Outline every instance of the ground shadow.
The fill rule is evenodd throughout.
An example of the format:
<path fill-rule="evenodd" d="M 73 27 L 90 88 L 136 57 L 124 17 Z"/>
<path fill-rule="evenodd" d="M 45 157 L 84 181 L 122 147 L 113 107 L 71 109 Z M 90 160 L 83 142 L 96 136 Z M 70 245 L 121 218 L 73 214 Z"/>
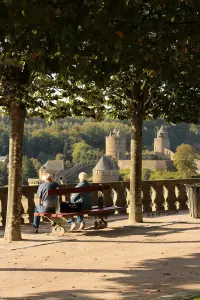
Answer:
<path fill-rule="evenodd" d="M 163 236 L 171 234 L 185 232 L 185 231 L 200 230 L 200 227 L 195 226 L 193 227 L 174 227 L 176 225 L 172 223 L 173 227 L 171 228 L 170 229 L 170 224 L 165 225 L 161 225 L 161 226 L 157 225 L 149 227 L 150 226 L 144 226 L 144 225 L 140 227 L 138 226 L 125 226 L 116 228 L 114 227 L 110 227 L 109 230 L 99 230 L 85 231 L 85 235 L 88 236 L 98 236 L 106 238 L 113 238 L 131 236 L 143 235 L 144 237 L 148 237 Z"/>
<path fill-rule="evenodd" d="M 18 272 L 16 271 L 31 272 L 43 272 L 47 274 L 50 272 L 60 272 L 68 276 L 71 274 L 82 273 L 94 273 L 99 276 L 99 280 L 104 281 L 106 287 L 106 291 L 98 288 L 98 286 L 83 290 L 74 288 L 64 289 L 52 292 L 35 293 L 33 292 L 25 297 L 20 298 L 12 297 L 6 297 L 7 300 L 21 299 L 25 300 L 39 300 L 46 299 L 51 300 L 92 299 L 144 299 L 148 300 L 163 299 L 172 299 L 184 297 L 189 294 L 193 294 L 200 293 L 200 253 L 196 253 L 187 257 L 158 258 L 158 259 L 145 260 L 136 266 L 131 264 L 123 269 L 95 269 L 91 268 L 83 269 L 76 268 L 72 269 L 65 268 L 61 269 L 55 268 L 40 269 L 40 268 L 30 269 L 18 268 L 0 269 L 3 272 L 9 271 Z M 193 285 L 193 288 L 189 289 L 190 285 Z M 113 292 L 117 295 L 113 298 Z M 187 285 L 187 290 L 183 287 Z M 113 291 L 113 285 L 114 284 L 115 288 Z"/>

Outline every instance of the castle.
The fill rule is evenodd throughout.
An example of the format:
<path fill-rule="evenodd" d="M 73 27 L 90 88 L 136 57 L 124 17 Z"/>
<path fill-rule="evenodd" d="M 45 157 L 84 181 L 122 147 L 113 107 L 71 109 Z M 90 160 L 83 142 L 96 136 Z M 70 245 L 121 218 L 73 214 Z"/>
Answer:
<path fill-rule="evenodd" d="M 93 182 L 108 182 L 117 181 L 120 179 L 119 170 L 126 169 L 130 169 L 130 159 L 127 159 L 126 154 L 126 138 L 121 134 L 119 130 L 113 129 L 115 130 L 108 135 L 105 140 L 106 147 L 106 151 L 105 156 L 102 157 L 93 170 Z M 170 142 L 168 134 L 167 129 L 162 125 L 160 129 L 157 134 L 157 136 L 154 140 L 154 154 L 147 155 L 143 155 L 142 160 L 142 168 L 149 169 L 153 171 L 170 169 L 174 165 L 172 160 L 174 153 L 170 149 Z"/>
<path fill-rule="evenodd" d="M 83 165 L 79 164 L 74 166 L 68 170 L 64 170 L 64 164 L 63 160 L 55 160 L 49 161 L 41 167 L 39 174 L 40 179 L 29 179 L 29 185 L 39 184 L 42 176 L 44 172 L 50 173 L 57 182 L 62 183 L 66 183 L 74 181 L 77 177 L 80 171 L 89 172 L 93 169 L 93 182 L 98 183 L 118 181 L 120 180 L 120 176 L 119 171 L 125 169 L 130 169 L 131 163 L 126 154 L 126 137 L 121 134 L 119 130 L 114 129 L 105 139 L 106 152 L 95 166 L 92 164 Z M 160 129 L 157 134 L 157 136 L 154 140 L 154 154 L 143 155 L 142 160 L 142 168 L 149 169 L 153 171 L 170 169 L 174 165 L 172 160 L 174 153 L 170 149 L 170 142 L 168 134 L 166 128 L 162 125 Z"/>

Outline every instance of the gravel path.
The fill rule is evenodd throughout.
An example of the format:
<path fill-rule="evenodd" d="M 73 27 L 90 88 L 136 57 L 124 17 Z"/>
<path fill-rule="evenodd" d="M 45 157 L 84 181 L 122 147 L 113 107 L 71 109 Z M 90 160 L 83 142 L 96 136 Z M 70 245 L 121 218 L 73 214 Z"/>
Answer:
<path fill-rule="evenodd" d="M 7 243 L 2 239 L 3 231 L 0 231 L 0 299 L 13 299 L 34 300 L 44 299 L 50 300 L 121 299 L 145 300 L 160 299 L 176 299 L 200 292 L 200 220 L 190 219 L 186 213 L 165 217 L 145 218 L 143 224 L 131 227 L 127 225 L 127 219 L 112 221 L 109 228 L 97 231 L 89 228 L 81 232 L 66 233 L 64 237 L 60 238 L 51 235 L 49 224 L 41 225 L 41 233 L 37 235 L 32 235 L 30 226 L 22 226 L 24 241 Z"/>

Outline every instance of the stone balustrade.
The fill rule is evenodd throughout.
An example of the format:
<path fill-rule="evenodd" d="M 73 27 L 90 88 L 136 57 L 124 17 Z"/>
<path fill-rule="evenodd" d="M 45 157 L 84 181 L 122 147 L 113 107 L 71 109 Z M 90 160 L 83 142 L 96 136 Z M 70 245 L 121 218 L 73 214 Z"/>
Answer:
<path fill-rule="evenodd" d="M 179 209 L 188 209 L 188 199 L 185 184 L 189 184 L 200 183 L 200 179 L 182 179 L 178 180 L 166 180 L 144 181 L 142 183 L 142 195 L 143 211 L 147 213 L 159 211 L 163 211 Z M 124 206 L 128 205 L 130 197 L 130 182 L 113 182 L 105 184 L 111 186 L 110 190 L 104 192 L 104 204 L 107 206 L 111 206 L 114 204 L 120 206 Z M 31 223 L 33 219 L 33 215 L 35 203 L 36 198 L 37 186 L 24 186 L 22 189 L 22 198 L 21 202 L 22 216 L 22 223 Z M 7 199 L 7 187 L 3 188 L 0 188 L 0 226 L 5 224 L 6 215 Z M 97 203 L 97 193 L 94 193 L 94 205 L 98 204 Z M 66 187 L 74 187 L 76 184 L 70 184 Z"/>

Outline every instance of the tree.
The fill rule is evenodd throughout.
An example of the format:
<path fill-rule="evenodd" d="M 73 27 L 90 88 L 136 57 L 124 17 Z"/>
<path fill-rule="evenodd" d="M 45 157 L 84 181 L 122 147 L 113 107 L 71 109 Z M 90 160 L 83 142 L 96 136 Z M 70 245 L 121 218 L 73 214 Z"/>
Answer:
<path fill-rule="evenodd" d="M 40 169 L 42 165 L 39 160 L 35 158 L 31 158 L 32 162 L 37 173 L 38 175 L 39 169 Z"/>
<path fill-rule="evenodd" d="M 65 168 L 68 169 L 72 167 L 72 163 L 70 161 L 66 160 L 65 163 Z"/>
<path fill-rule="evenodd" d="M 37 155 L 37 160 L 42 162 L 41 163 L 41 164 L 45 164 L 45 163 L 47 160 L 47 156 L 45 152 L 39 152 L 38 157 Z"/>
<path fill-rule="evenodd" d="M 91 147 L 88 145 L 83 141 L 82 141 L 75 144 L 74 144 L 72 156 L 73 158 L 73 162 L 76 163 L 89 163 L 93 161 L 94 159 L 94 153 Z"/>
<path fill-rule="evenodd" d="M 78 96 L 77 105 L 81 107 L 80 93 L 84 100 L 83 105 L 85 105 L 86 99 L 89 107 L 96 104 L 94 98 L 98 102 L 96 106 L 97 115 L 104 110 L 111 117 L 123 120 L 130 119 L 132 135 L 131 142 L 130 202 L 129 217 L 129 223 L 142 222 L 141 182 L 142 168 L 142 131 L 144 119 L 162 117 L 169 121 L 176 123 L 184 121 L 197 123 L 200 119 L 200 112 L 197 106 L 200 94 L 199 85 L 199 37 L 196 29 L 199 22 L 200 3 L 179 1 L 175 4 L 170 1 L 159 3 L 152 1 L 119 1 L 114 3 L 110 2 L 101 3 L 102 9 L 97 13 L 104 22 L 103 29 L 100 24 L 95 35 L 101 36 L 103 41 L 109 38 L 109 45 L 106 52 L 104 42 L 97 50 L 89 67 L 96 70 L 96 77 L 93 75 L 93 82 L 78 83 Z M 110 74 L 105 71 L 110 69 Z"/>
<path fill-rule="evenodd" d="M 28 185 L 28 178 L 34 178 L 38 176 L 38 175 L 35 169 L 33 162 L 33 160 L 28 158 L 27 156 L 24 156 L 22 162 L 22 184 L 24 185 Z"/>
<path fill-rule="evenodd" d="M 70 139 L 66 139 L 64 145 L 63 149 L 64 159 L 70 161 L 72 160 L 72 156 L 73 146 L 75 142 L 74 142 L 72 138 L 68 138 Z"/>
<path fill-rule="evenodd" d="M 82 0 L 68 2 L 59 0 L 55 1 L 47 0 L 42 1 L 38 0 L 22 1 L 10 0 L 8 1 L 0 1 L 0 12 L 1 16 L 0 29 L 0 104 L 8 113 L 10 117 L 11 128 L 9 154 L 9 175 L 8 202 L 5 235 L 5 239 L 9 241 L 21 239 L 20 221 L 21 219 L 21 191 L 22 169 L 22 148 L 24 125 L 25 119 L 29 116 L 34 116 L 45 117 L 49 120 L 58 117 L 62 117 L 72 114 L 73 110 L 67 101 L 62 101 L 68 96 L 68 92 L 65 88 L 65 96 L 59 88 L 63 73 L 66 81 L 69 75 L 80 77 L 84 68 L 83 59 L 78 60 L 78 44 L 82 43 L 87 39 L 88 31 L 84 26 L 86 17 L 90 20 L 89 11 L 89 5 Z M 56 75 L 60 74 L 59 81 Z M 76 107 L 73 108 L 77 111 Z"/>
<path fill-rule="evenodd" d="M 192 178 L 190 177 L 196 174 L 197 167 L 195 161 L 196 155 L 197 157 L 196 151 L 191 145 L 183 144 L 179 146 L 178 145 L 177 149 L 176 153 L 175 153 L 173 158 L 174 164 L 182 178 Z"/>
<path fill-rule="evenodd" d="M 56 155 L 56 160 L 63 160 L 64 157 L 63 154 L 59 153 Z"/>

